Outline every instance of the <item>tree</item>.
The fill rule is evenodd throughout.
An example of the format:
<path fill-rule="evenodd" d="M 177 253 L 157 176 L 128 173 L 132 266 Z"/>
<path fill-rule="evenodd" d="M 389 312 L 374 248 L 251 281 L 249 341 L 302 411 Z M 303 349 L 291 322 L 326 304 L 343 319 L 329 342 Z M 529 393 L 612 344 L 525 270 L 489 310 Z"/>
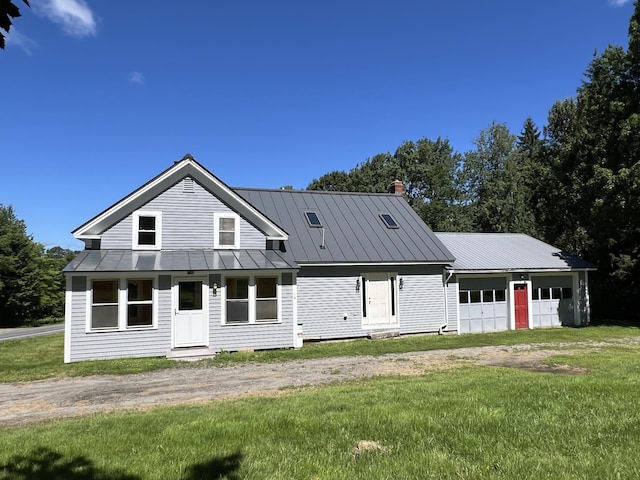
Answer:
<path fill-rule="evenodd" d="M 50 280 L 43 277 L 41 260 L 43 251 L 42 245 L 36 243 L 26 232 L 25 223 L 17 218 L 11 206 L 7 207 L 0 205 L 0 324 L 8 325 L 18 323 L 32 318 L 38 314 L 41 304 L 43 282 Z"/>
<path fill-rule="evenodd" d="M 525 182 L 526 174 L 525 163 L 526 157 L 516 147 L 516 136 L 511 133 L 505 124 L 494 122 L 489 127 L 483 130 L 474 142 L 476 149 L 465 154 L 463 174 L 465 193 L 473 223 L 473 229 L 482 232 L 509 232 L 535 234 L 535 219 L 530 207 L 529 191 Z"/>
<path fill-rule="evenodd" d="M 17 6 L 10 0 L 0 0 L 0 30 L 3 30 L 8 34 L 12 24 L 12 19 L 22 16 Z M 0 48 L 5 49 L 5 35 L 0 31 Z M 28 0 L 21 0 L 28 6 L 30 6 Z"/>
<path fill-rule="evenodd" d="M 628 50 L 618 46 L 609 46 L 600 56 L 595 56 L 586 71 L 585 78 L 574 100 L 556 103 L 549 114 L 548 138 L 549 158 L 547 165 L 553 182 L 553 198 L 547 206 L 546 234 L 561 247 L 583 256 L 597 263 L 599 271 L 592 277 L 594 315 L 604 317 L 638 315 L 634 300 L 640 292 L 640 175 L 640 3 L 636 1 L 634 13 L 630 20 Z M 563 227 L 557 228 L 548 225 L 553 215 Z"/>
<path fill-rule="evenodd" d="M 426 223 L 433 229 L 437 231 L 447 231 L 466 230 L 470 227 L 470 223 L 466 221 L 466 207 L 463 202 L 459 175 L 462 165 L 462 156 L 454 151 L 448 140 L 439 137 L 434 141 L 424 137 L 416 142 L 404 142 L 396 151 L 394 156 L 403 173 L 404 187 L 405 193 L 411 205 Z"/>
<path fill-rule="evenodd" d="M 404 195 L 415 210 L 432 229 L 448 231 L 465 228 L 463 207 L 458 180 L 458 174 L 461 167 L 461 156 L 454 152 L 448 140 L 439 138 L 435 141 L 423 138 L 415 142 L 407 141 L 400 145 L 393 155 L 388 152 L 379 154 L 367 159 L 348 172 L 334 171 L 312 181 L 307 188 L 311 190 L 365 192 L 371 193 L 380 192 L 388 192 L 392 182 L 397 179 L 403 182 Z"/>

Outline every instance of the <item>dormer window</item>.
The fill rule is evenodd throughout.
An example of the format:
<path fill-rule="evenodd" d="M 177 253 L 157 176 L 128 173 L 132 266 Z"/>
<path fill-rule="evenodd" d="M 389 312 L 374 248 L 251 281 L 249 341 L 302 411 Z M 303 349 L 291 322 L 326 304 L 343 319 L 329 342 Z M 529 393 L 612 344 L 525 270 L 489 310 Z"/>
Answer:
<path fill-rule="evenodd" d="M 386 227 L 390 229 L 395 229 L 400 228 L 398 224 L 392 216 L 388 213 L 381 213 L 380 216 Z"/>
<path fill-rule="evenodd" d="M 318 228 L 322 227 L 322 224 L 317 213 L 312 211 L 307 211 L 306 213 L 305 211 L 305 216 L 310 227 L 313 227 Z"/>
<path fill-rule="evenodd" d="M 240 244 L 239 237 L 239 215 L 232 213 L 214 213 L 214 247 L 222 249 L 238 249 Z"/>
<path fill-rule="evenodd" d="M 161 233 L 162 219 L 161 212 L 138 211 L 133 214 L 133 240 L 132 245 L 134 249 L 146 250 L 155 250 L 161 248 Z"/>

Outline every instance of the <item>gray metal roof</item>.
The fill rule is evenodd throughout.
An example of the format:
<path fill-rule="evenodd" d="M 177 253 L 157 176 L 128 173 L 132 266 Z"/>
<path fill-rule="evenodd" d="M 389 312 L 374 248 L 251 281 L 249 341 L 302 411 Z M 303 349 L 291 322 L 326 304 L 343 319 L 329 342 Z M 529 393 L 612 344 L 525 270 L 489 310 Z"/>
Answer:
<path fill-rule="evenodd" d="M 439 233 L 435 234 L 455 256 L 455 260 L 451 267 L 455 270 L 468 271 L 494 271 L 498 270 L 513 271 L 590 269 L 595 269 L 594 265 L 579 258 L 561 251 L 557 248 L 524 234 L 502 233 Z"/>
<path fill-rule="evenodd" d="M 277 190 L 235 188 L 234 190 L 289 234 L 288 249 L 297 263 L 450 263 L 454 257 L 400 195 L 324 192 L 317 191 Z M 308 211 L 314 211 L 318 216 L 323 228 L 311 227 L 304 213 Z M 382 213 L 391 214 L 400 228 L 387 228 L 380 217 Z"/>
<path fill-rule="evenodd" d="M 139 271 L 163 271 L 246 270 L 281 269 L 298 269 L 297 264 L 286 255 L 281 252 L 272 250 L 188 250 L 154 251 L 108 250 L 86 250 L 79 253 L 63 271 L 68 272 L 116 272 Z"/>

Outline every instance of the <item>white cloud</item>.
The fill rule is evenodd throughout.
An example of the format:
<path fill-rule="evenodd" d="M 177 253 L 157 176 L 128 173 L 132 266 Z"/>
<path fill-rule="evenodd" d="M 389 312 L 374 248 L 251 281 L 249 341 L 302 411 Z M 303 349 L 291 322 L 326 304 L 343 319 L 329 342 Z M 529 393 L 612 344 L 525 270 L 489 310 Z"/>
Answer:
<path fill-rule="evenodd" d="M 11 45 L 22 48 L 27 54 L 31 54 L 33 48 L 38 46 L 36 42 L 16 29 L 15 26 L 12 26 L 9 33 L 5 37 L 7 47 Z"/>
<path fill-rule="evenodd" d="M 130 73 L 129 80 L 132 83 L 140 85 L 143 85 L 145 81 L 144 75 L 140 72 L 135 71 Z"/>
<path fill-rule="evenodd" d="M 609 0 L 609 4 L 613 6 L 620 7 L 626 4 L 631 2 L 631 0 Z"/>
<path fill-rule="evenodd" d="M 96 35 L 97 31 L 96 21 L 93 12 L 84 0 L 38 0 L 32 3 L 35 12 L 62 26 L 63 30 L 68 34 L 72 36 L 81 37 Z"/>

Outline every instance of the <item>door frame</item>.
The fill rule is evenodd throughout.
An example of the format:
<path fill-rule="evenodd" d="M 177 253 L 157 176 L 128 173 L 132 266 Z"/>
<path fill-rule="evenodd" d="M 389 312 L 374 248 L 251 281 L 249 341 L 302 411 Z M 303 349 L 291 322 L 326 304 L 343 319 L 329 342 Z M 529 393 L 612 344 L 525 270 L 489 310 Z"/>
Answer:
<path fill-rule="evenodd" d="M 395 272 L 368 272 L 361 274 L 361 279 L 363 287 L 360 293 L 361 299 L 361 324 L 363 329 L 382 329 L 399 326 L 398 297 L 398 274 Z M 382 282 L 384 276 L 386 279 L 386 297 L 388 316 L 388 321 L 384 323 L 373 324 L 369 323 L 369 309 L 366 310 L 367 316 L 363 307 L 366 300 L 364 296 L 369 294 L 369 285 L 370 277 L 374 277 L 375 280 Z M 392 294 L 391 287 L 391 280 L 393 277 L 394 288 Z M 364 322 L 366 317 L 367 323 Z"/>
<path fill-rule="evenodd" d="M 208 347 L 210 342 L 209 337 L 210 326 L 209 309 L 209 292 L 208 277 L 205 275 L 174 275 L 172 278 L 172 290 L 171 295 L 172 299 L 171 306 L 171 348 L 190 348 L 190 346 L 176 346 L 176 322 L 179 304 L 178 298 L 180 282 L 197 281 L 202 281 L 202 305 L 203 325 L 205 341 L 201 344 L 195 345 L 191 347 L 204 346 Z"/>
<path fill-rule="evenodd" d="M 532 324 L 532 283 L 530 279 L 523 280 L 513 280 L 509 281 L 509 312 L 510 320 L 509 322 L 511 331 L 516 329 L 515 322 L 515 285 L 520 285 L 525 284 L 527 291 L 527 328 L 531 328 Z"/>

